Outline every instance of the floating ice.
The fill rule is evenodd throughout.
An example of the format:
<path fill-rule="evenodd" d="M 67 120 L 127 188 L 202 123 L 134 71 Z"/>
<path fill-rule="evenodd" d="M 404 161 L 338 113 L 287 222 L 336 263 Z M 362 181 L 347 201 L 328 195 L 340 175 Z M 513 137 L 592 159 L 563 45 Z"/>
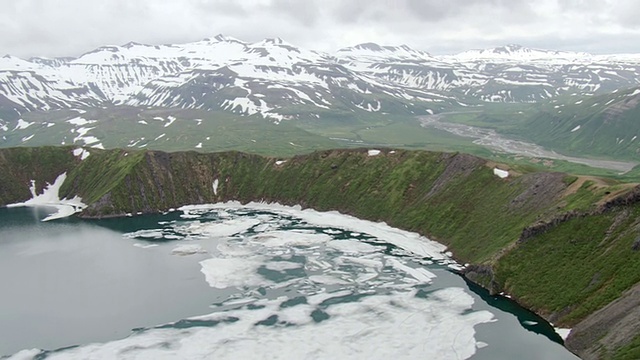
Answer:
<path fill-rule="evenodd" d="M 300 269 L 303 265 L 304 264 L 299 263 L 284 261 L 272 261 L 267 263 L 265 267 L 270 270 L 277 271 L 283 271 L 296 269 Z"/>
<path fill-rule="evenodd" d="M 256 219 L 233 219 L 235 220 L 230 220 L 223 223 L 203 224 L 201 226 L 201 230 L 204 235 L 223 237 L 231 236 L 240 233 L 244 232 L 256 225 L 260 224 L 260 221 Z"/>
<path fill-rule="evenodd" d="M 288 231 L 271 231 L 269 232 L 265 232 L 251 238 L 251 242 L 267 247 L 303 246 L 310 246 L 331 241 L 331 236 L 324 234 L 311 234 L 299 233 Z"/>
<path fill-rule="evenodd" d="M 391 266 L 398 270 L 406 273 L 422 283 L 431 283 L 432 279 L 436 277 L 434 274 L 423 268 L 413 268 L 406 265 L 395 259 L 389 259 L 388 262 Z"/>
<path fill-rule="evenodd" d="M 331 227 L 337 227 L 354 232 L 365 233 L 397 246 L 418 256 L 428 257 L 438 261 L 451 258 L 443 253 L 447 250 L 445 246 L 415 233 L 410 232 L 391 227 L 385 223 L 376 223 L 360 219 L 334 211 L 330 212 L 320 212 L 310 209 L 301 210 L 300 206 L 292 207 L 284 206 L 279 204 L 251 203 L 243 205 L 238 202 L 228 202 L 225 203 L 183 206 L 180 210 L 187 213 L 220 209 L 236 209 L 245 208 L 268 211 L 284 215 L 289 215 L 297 217 L 313 225 Z"/>
<path fill-rule="evenodd" d="M 416 234 L 334 213 L 322 213 L 274 205 L 253 204 L 245 208 L 234 204 L 207 206 L 191 206 L 180 209 L 189 217 L 158 223 L 163 229 L 145 229 L 128 234 L 124 237 L 165 238 L 176 232 L 198 243 L 176 243 L 172 253 L 180 255 L 198 253 L 207 249 L 210 258 L 199 262 L 204 279 L 211 287 L 223 290 L 226 299 L 213 305 L 211 314 L 136 332 L 127 338 L 102 344 L 92 344 L 46 353 L 50 359 L 83 358 L 156 358 L 223 359 L 250 358 L 279 359 L 302 358 L 393 358 L 467 359 L 486 344 L 476 341 L 474 325 L 492 321 L 493 315 L 489 311 L 472 311 L 473 297 L 460 288 L 448 288 L 423 292 L 418 290 L 430 283 L 435 275 L 418 264 L 425 255 L 448 262 L 444 247 Z M 399 258 L 384 251 L 388 247 L 377 244 L 391 243 L 402 248 L 407 257 Z M 332 235 L 353 234 L 373 240 L 375 244 L 353 239 L 334 240 Z M 41 355 L 33 350 L 25 354 L 29 356 Z M 140 243 L 135 243 L 139 247 L 153 246 Z"/>
<path fill-rule="evenodd" d="M 157 244 L 148 244 L 134 243 L 133 246 L 139 248 L 144 249 L 148 249 L 160 246 Z"/>
<path fill-rule="evenodd" d="M 41 353 L 41 351 L 37 349 L 31 349 L 27 350 L 23 350 L 9 357 L 8 360 L 30 360 L 37 359 L 38 357 Z"/>
<path fill-rule="evenodd" d="M 328 285 L 344 285 L 349 284 L 349 282 L 332 276 L 326 275 L 313 275 L 308 277 L 310 280 L 316 283 Z"/>
<path fill-rule="evenodd" d="M 485 311 L 469 312 L 473 299 L 460 288 L 449 288 L 434 292 L 426 299 L 417 297 L 415 291 L 364 297 L 347 301 L 336 301 L 320 310 L 310 298 L 307 304 L 285 307 L 282 298 L 259 302 L 259 307 L 246 307 L 191 319 L 197 321 L 219 323 L 215 326 L 200 326 L 188 328 L 173 327 L 169 324 L 162 327 L 137 332 L 127 338 L 103 344 L 92 344 L 49 353 L 48 359 L 86 358 L 99 359 L 123 358 L 254 359 L 296 359 L 311 358 L 360 359 L 364 358 L 375 359 L 393 358 L 464 359 L 471 357 L 484 344 L 476 342 L 474 326 L 491 321 L 492 315 Z M 348 292 L 322 294 L 322 301 L 348 296 Z"/>
<path fill-rule="evenodd" d="M 265 259 L 259 255 L 254 257 L 240 258 L 212 258 L 199 262 L 202 266 L 201 271 L 205 276 L 207 282 L 212 287 L 222 289 L 229 287 L 241 287 L 267 285 L 272 282 L 264 278 L 257 273 L 258 268 L 264 263 Z"/>
<path fill-rule="evenodd" d="M 355 254 L 368 253 L 380 251 L 380 248 L 360 241 L 354 240 L 336 240 L 328 242 L 327 246 L 334 249 L 335 249 L 344 253 Z"/>
<path fill-rule="evenodd" d="M 164 234 L 161 230 L 151 229 L 153 230 L 144 229 L 146 230 L 141 230 L 134 232 L 123 234 L 123 238 L 124 237 L 132 239 L 138 238 L 149 239 L 160 239 L 164 238 Z"/>
<path fill-rule="evenodd" d="M 174 255 L 187 256 L 189 255 L 200 254 L 206 253 L 206 249 L 205 251 L 200 245 L 196 244 L 186 244 L 184 245 L 180 245 L 174 248 L 171 253 Z"/>

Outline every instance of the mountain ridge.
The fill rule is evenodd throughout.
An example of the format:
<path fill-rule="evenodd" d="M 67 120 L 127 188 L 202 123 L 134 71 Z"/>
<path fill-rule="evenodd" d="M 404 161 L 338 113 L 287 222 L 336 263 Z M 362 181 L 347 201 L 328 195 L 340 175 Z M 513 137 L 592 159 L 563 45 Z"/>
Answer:
<path fill-rule="evenodd" d="M 33 57 L 29 61 L 8 55 L 0 59 L 0 95 L 13 103 L 18 110 L 47 110 L 51 108 L 73 107 L 77 103 L 94 106 L 96 101 L 120 104 L 137 105 L 135 100 L 146 85 L 155 80 L 182 81 L 178 86 L 185 86 L 184 81 L 195 71 L 215 71 L 228 67 L 234 69 L 240 77 L 251 78 L 256 76 L 267 81 L 286 80 L 288 74 L 296 73 L 294 66 L 332 68 L 343 66 L 355 75 L 366 77 L 371 86 L 380 85 L 396 88 L 403 87 L 416 90 L 453 92 L 458 101 L 465 102 L 464 95 L 486 102 L 501 101 L 527 102 L 550 98 L 573 89 L 590 94 L 608 88 L 640 84 L 635 77 L 640 69 L 640 59 L 632 68 L 615 69 L 614 61 L 632 61 L 628 58 L 595 56 L 584 53 L 574 53 L 532 49 L 514 45 L 461 53 L 457 55 L 437 56 L 405 46 L 383 46 L 372 43 L 366 43 L 338 50 L 333 54 L 302 49 L 277 38 L 248 43 L 222 35 L 186 44 L 152 45 L 130 42 L 121 46 L 112 45 L 99 47 L 76 58 L 59 58 L 49 59 Z M 583 64 L 611 62 L 613 77 L 601 76 L 602 70 L 584 68 Z M 576 62 L 583 67 L 573 72 L 556 63 L 557 58 Z M 520 73 L 511 63 L 528 64 L 531 74 Z M 83 93 L 87 98 L 72 99 L 63 92 Z M 498 62 L 489 71 L 484 64 L 488 58 Z M 494 83 L 512 86 L 514 90 L 496 89 Z M 544 58 L 538 54 L 547 54 L 551 63 L 539 64 Z M 578 74 L 587 71 L 600 74 L 597 82 L 595 76 Z M 35 89 L 41 89 L 43 94 L 35 96 L 27 94 Z M 239 72 L 239 64 L 245 64 L 245 70 Z M 616 84 L 602 87 L 601 82 Z M 564 54 L 575 54 L 568 60 Z M 558 77 L 571 77 L 563 82 Z M 482 58 L 486 54 L 500 55 Z M 516 90 L 527 95 L 515 95 Z M 294 77 L 293 82 L 304 80 Z M 527 57 L 518 54 L 535 54 Z M 261 72 L 271 72 L 266 77 Z M 198 103 L 190 106 L 195 107 L 203 104 Z"/>
<path fill-rule="evenodd" d="M 629 299 L 629 293 L 640 281 L 638 250 L 638 215 L 640 211 L 640 186 L 590 178 L 580 178 L 562 173 L 514 171 L 503 164 L 496 164 L 467 154 L 384 149 L 373 151 L 369 148 L 321 151 L 285 159 L 234 152 L 214 153 L 113 150 L 90 150 L 88 157 L 73 147 L 0 149 L 0 166 L 8 171 L 0 172 L 0 205 L 28 200 L 31 186 L 40 191 L 63 173 L 67 175 L 58 193 L 62 199 L 80 196 L 87 206 L 81 216 L 94 218 L 166 211 L 181 205 L 231 201 L 259 201 L 311 207 L 320 211 L 335 210 L 373 221 L 384 221 L 392 226 L 418 232 L 447 246 L 461 263 L 470 263 L 463 275 L 496 294 L 502 292 L 559 326 L 574 328 L 567 342 L 571 350 L 580 354 L 605 354 L 611 357 L 620 349 L 633 347 L 638 338 L 633 331 L 637 324 L 627 321 L 636 314 L 621 313 L 615 299 Z M 506 178 L 495 175 L 497 168 L 508 174 Z"/>
<path fill-rule="evenodd" d="M 95 146 L 146 146 L 149 136 L 140 125 L 149 125 L 157 117 L 167 119 L 191 111 L 187 123 L 204 121 L 219 124 L 211 117 L 221 115 L 225 119 L 260 119 L 273 124 L 291 123 L 317 129 L 328 123 L 344 128 L 356 124 L 359 129 L 403 118 L 509 103 L 544 104 L 564 97 L 597 96 L 624 89 L 640 86 L 640 62 L 630 55 L 610 56 L 589 55 L 574 63 L 560 52 L 529 49 L 516 44 L 482 51 L 515 56 L 511 60 L 437 56 L 405 46 L 388 46 L 366 43 L 342 49 L 333 54 L 304 49 L 277 38 L 248 43 L 223 35 L 211 38 L 183 44 L 150 45 L 130 42 L 121 46 L 102 46 L 75 58 L 44 59 L 35 57 L 28 60 L 7 56 L 0 59 L 0 147 L 71 144 Z M 121 141 L 112 139 L 114 115 L 128 113 L 126 119 L 141 133 Z M 324 136 L 362 141 L 356 134 L 320 132 Z M 191 140 L 185 149 L 203 146 L 211 135 Z M 552 60 L 518 56 L 522 52 L 547 54 Z M 172 121 L 162 125 L 153 138 L 163 136 L 162 126 L 171 126 Z M 57 119 L 60 113 L 69 114 L 63 119 Z M 156 116 L 144 116 L 161 110 Z"/>

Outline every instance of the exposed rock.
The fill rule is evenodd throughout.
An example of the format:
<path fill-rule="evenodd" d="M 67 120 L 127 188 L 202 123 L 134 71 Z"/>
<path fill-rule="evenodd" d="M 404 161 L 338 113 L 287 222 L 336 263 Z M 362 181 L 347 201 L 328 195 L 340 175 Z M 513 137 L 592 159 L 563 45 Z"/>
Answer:
<path fill-rule="evenodd" d="M 440 158 L 440 161 L 443 161 L 447 164 L 444 170 L 432 185 L 430 190 L 426 196 L 428 198 L 436 194 L 444 188 L 445 188 L 448 183 L 459 177 L 468 177 L 477 167 L 482 166 L 485 162 L 484 160 L 474 156 L 459 153 L 451 154 L 443 153 Z"/>
<path fill-rule="evenodd" d="M 500 286 L 495 279 L 493 270 L 491 266 L 487 265 L 477 265 L 471 264 L 464 269 L 462 273 L 466 278 L 475 283 L 483 287 L 489 291 L 491 295 L 495 295 L 501 292 L 502 290 Z"/>
<path fill-rule="evenodd" d="M 574 327 L 565 343 L 568 349 L 574 352 L 584 359 L 596 359 L 609 358 L 617 348 L 624 346 L 640 334 L 640 284 L 636 284 L 633 288 L 624 293 L 620 298 L 592 314 Z"/>
<path fill-rule="evenodd" d="M 531 238 L 546 232 L 553 228 L 562 223 L 578 217 L 582 217 L 587 215 L 587 214 L 576 212 L 578 211 L 570 211 L 556 216 L 549 220 L 545 221 L 540 221 L 523 229 L 520 238 L 518 239 L 518 243 L 521 243 Z"/>
<path fill-rule="evenodd" d="M 532 211 L 539 210 L 547 206 L 552 200 L 559 198 L 562 193 L 566 190 L 566 186 L 562 180 L 566 174 L 560 173 L 534 173 L 521 178 L 526 189 L 514 198 L 509 205 L 510 210 L 526 208 Z"/>

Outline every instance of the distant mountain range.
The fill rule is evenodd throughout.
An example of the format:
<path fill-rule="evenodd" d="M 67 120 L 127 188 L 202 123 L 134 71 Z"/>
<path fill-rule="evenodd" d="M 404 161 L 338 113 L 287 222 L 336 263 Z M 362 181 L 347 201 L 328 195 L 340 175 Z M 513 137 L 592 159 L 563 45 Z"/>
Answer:
<path fill-rule="evenodd" d="M 97 146 L 102 138 L 98 133 L 106 133 L 105 120 L 125 113 L 138 125 L 151 122 L 155 117 L 172 124 L 168 119 L 179 114 L 179 120 L 190 110 L 189 121 L 198 122 L 210 112 L 223 113 L 233 117 L 250 117 L 274 123 L 291 120 L 314 122 L 324 118 L 338 123 L 352 118 L 426 115 L 465 107 L 501 103 L 536 103 L 558 98 L 600 95 L 640 86 L 640 54 L 620 55 L 600 55 L 532 49 L 516 45 L 480 50 L 473 50 L 450 56 L 437 56 L 405 46 L 384 46 L 368 43 L 339 50 L 332 54 L 302 49 L 277 38 L 250 43 L 220 35 L 192 43 L 168 45 L 149 45 L 134 43 L 118 46 L 104 46 L 75 58 L 33 58 L 26 60 L 10 56 L 0 57 L 0 146 L 72 143 Z M 51 139 L 36 141 L 34 130 L 45 131 Z M 144 144 L 144 136 L 124 140 L 124 145 L 140 140 Z"/>
<path fill-rule="evenodd" d="M 0 57 L 0 105 L 3 109 L 14 108 L 19 112 L 25 111 L 120 105 L 226 110 L 247 115 L 258 114 L 276 121 L 292 117 L 287 109 L 295 105 L 303 105 L 309 112 L 298 116 L 309 116 L 328 107 L 375 112 L 383 112 L 400 107 L 415 112 L 438 111 L 447 106 L 470 102 L 532 102 L 551 98 L 566 93 L 597 94 L 640 85 L 640 55 L 599 55 L 531 49 L 516 45 L 482 50 L 473 50 L 450 56 L 435 56 L 405 46 L 385 46 L 369 43 L 339 50 L 334 54 L 312 51 L 293 46 L 280 39 L 267 39 L 257 43 L 248 43 L 218 34 L 215 38 L 185 44 L 156 46 L 132 43 L 121 46 L 104 46 L 76 58 L 33 58 L 25 60 L 10 56 Z"/>

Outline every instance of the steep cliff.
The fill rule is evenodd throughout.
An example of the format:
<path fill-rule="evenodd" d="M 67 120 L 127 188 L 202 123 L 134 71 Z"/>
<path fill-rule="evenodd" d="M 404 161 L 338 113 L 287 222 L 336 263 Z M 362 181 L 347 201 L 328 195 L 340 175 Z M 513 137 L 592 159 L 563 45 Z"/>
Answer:
<path fill-rule="evenodd" d="M 19 148 L 1 149 L 0 154 L 0 206 L 26 200 L 32 197 L 31 191 L 32 181 L 37 193 L 41 192 L 47 183 L 53 183 L 59 175 L 74 168 L 81 161 L 73 153 L 72 149 L 67 147 L 40 147 L 38 148 Z"/>
<path fill-rule="evenodd" d="M 636 324 L 620 314 L 640 280 L 640 220 L 639 189 L 627 184 L 608 183 L 602 180 L 578 178 L 560 173 L 518 173 L 512 170 L 508 178 L 494 175 L 494 165 L 471 155 L 398 150 L 331 150 L 285 159 L 277 159 L 235 152 L 208 154 L 192 152 L 172 153 L 117 150 L 95 151 L 82 162 L 72 156 L 69 148 L 0 150 L 0 173 L 7 174 L 3 180 L 14 185 L 0 187 L 0 204 L 28 199 L 31 177 L 50 181 L 65 170 L 68 176 L 61 189 L 61 197 L 79 196 L 89 205 L 80 216 L 97 218 L 135 213 L 153 213 L 182 205 L 233 200 L 276 202 L 325 210 L 335 210 L 420 233 L 447 245 L 461 263 L 470 263 L 465 276 L 495 292 L 507 291 L 519 302 L 559 325 L 575 328 L 567 342 L 570 349 L 586 357 L 622 357 L 637 350 Z M 54 159 L 55 164 L 39 172 L 44 155 Z M 37 153 L 17 155 L 21 151 Z"/>

